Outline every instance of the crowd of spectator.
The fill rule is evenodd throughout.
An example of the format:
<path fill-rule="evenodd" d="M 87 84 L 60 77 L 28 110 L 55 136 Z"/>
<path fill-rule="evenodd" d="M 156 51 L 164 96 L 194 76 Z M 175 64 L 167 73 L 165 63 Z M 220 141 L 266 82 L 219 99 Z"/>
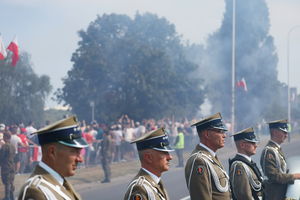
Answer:
<path fill-rule="evenodd" d="M 108 147 L 110 163 L 124 162 L 133 160 L 137 158 L 137 153 L 135 145 L 131 144 L 133 140 L 152 130 L 162 127 L 164 127 L 169 134 L 171 145 L 175 144 L 175 139 L 178 134 L 178 127 L 180 127 L 185 136 L 185 144 L 186 148 L 193 147 L 195 140 L 192 139 L 196 136 L 196 132 L 190 126 L 190 122 L 187 120 L 182 120 L 181 122 L 177 122 L 171 119 L 167 118 L 159 120 L 150 119 L 146 119 L 140 122 L 132 120 L 126 114 L 123 115 L 113 123 L 109 124 L 98 123 L 94 121 L 87 123 L 81 120 L 80 125 L 83 137 L 84 137 L 89 145 L 88 147 L 82 150 L 82 155 L 84 158 L 84 162 L 81 167 L 88 167 L 101 164 L 101 157 L 104 157 L 101 153 L 101 145 L 105 132 L 109 135 L 111 145 Z M 4 143 L 3 136 L 5 132 L 9 132 L 11 136 L 11 144 L 15 146 L 16 151 L 14 160 L 15 164 L 15 174 L 30 173 L 31 171 L 41 158 L 41 151 L 36 137 L 33 133 L 40 127 L 35 127 L 34 123 L 30 122 L 26 127 L 24 124 L 10 125 L 0 124 L 0 149 Z M 48 121 L 45 125 L 49 123 Z"/>

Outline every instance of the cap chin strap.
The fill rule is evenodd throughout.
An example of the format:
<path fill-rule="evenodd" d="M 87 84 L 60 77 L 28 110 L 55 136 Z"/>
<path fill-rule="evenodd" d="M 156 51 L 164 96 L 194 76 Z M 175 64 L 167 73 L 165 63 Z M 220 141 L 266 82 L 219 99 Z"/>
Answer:
<path fill-rule="evenodd" d="M 77 148 L 84 148 L 88 146 L 89 145 L 83 145 L 78 142 L 75 140 L 72 141 L 76 144 L 74 144 L 67 143 L 63 141 L 59 141 L 57 142 L 66 146 Z"/>
<path fill-rule="evenodd" d="M 151 148 L 158 151 L 167 152 L 173 152 L 174 150 L 173 149 L 163 148 L 165 149 L 157 148 Z"/>

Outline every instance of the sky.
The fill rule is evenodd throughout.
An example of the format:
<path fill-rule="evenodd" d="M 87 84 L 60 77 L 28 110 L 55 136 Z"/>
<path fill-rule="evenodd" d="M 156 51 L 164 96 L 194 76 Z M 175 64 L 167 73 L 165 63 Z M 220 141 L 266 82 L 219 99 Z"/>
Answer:
<path fill-rule="evenodd" d="M 188 40 L 193 43 L 197 43 L 204 44 L 208 36 L 219 28 L 221 24 L 224 12 L 225 2 L 222 0 L 106 0 L 0 0 L 0 31 L 5 46 L 17 35 L 20 50 L 28 52 L 31 56 L 31 60 L 34 71 L 39 75 L 49 75 L 54 90 L 63 86 L 62 79 L 72 67 L 71 56 L 78 46 L 77 44 L 79 40 L 78 33 L 79 30 L 86 30 L 90 22 L 94 21 L 98 15 L 115 13 L 120 14 L 125 14 L 133 17 L 137 11 L 141 14 L 148 12 L 156 14 L 160 17 L 164 17 L 176 26 L 177 32 L 181 35 L 184 40 Z M 297 77 L 300 73 L 300 56 L 298 55 L 300 51 L 300 0 L 266 0 L 269 10 L 271 27 L 269 34 L 273 36 L 279 59 L 278 66 L 278 79 L 283 82 L 287 83 L 287 64 L 289 61 L 290 86 L 295 87 L 300 91 L 300 78 Z M 56 106 L 56 103 L 49 99 L 45 105 L 51 107 Z M 288 40 L 289 42 L 289 60 L 287 54 Z"/>

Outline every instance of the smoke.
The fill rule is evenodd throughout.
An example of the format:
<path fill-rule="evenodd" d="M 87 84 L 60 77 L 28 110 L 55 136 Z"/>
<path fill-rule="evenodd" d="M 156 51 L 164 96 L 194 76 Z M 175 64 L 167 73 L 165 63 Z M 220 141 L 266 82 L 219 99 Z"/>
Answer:
<path fill-rule="evenodd" d="M 277 118 L 284 116 L 281 114 L 271 115 L 278 106 L 282 109 L 285 105 L 284 101 L 285 97 L 282 91 L 282 86 L 277 79 L 277 68 L 278 58 L 274 44 L 273 38 L 269 33 L 270 26 L 269 15 L 269 11 L 265 0 L 253 0 L 251 1 L 237 1 L 236 8 L 236 46 L 235 73 L 236 81 L 244 77 L 247 83 L 248 91 L 245 91 L 239 88 L 235 88 L 235 100 L 236 130 L 254 126 L 264 120 L 273 120 L 270 118 Z M 222 23 L 220 29 L 210 35 L 207 41 L 207 45 L 202 52 L 200 46 L 197 51 L 203 54 L 193 59 L 199 66 L 198 75 L 205 80 L 207 92 L 207 96 L 212 105 L 212 112 L 221 112 L 224 117 L 229 121 L 231 117 L 232 97 L 232 18 L 232 0 L 225 0 L 226 6 Z"/>

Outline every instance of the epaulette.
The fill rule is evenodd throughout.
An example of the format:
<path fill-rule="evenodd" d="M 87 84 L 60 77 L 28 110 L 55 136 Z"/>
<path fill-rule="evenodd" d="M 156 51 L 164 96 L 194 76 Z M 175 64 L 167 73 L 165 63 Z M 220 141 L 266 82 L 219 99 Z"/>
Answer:
<path fill-rule="evenodd" d="M 144 176 L 139 176 L 138 178 L 132 181 L 129 185 L 127 189 L 128 190 L 130 191 L 128 197 L 130 198 L 131 195 L 134 187 L 137 186 L 143 187 L 145 189 L 149 200 L 153 200 L 155 199 L 155 195 L 154 192 L 157 193 L 158 193 L 158 190 L 149 183 L 151 182 L 148 182 Z"/>
<path fill-rule="evenodd" d="M 28 183 L 28 187 L 34 186 L 32 187 L 38 187 L 43 179 L 44 178 L 40 175 L 36 175 L 32 177 L 27 180 L 26 183 Z"/>
<path fill-rule="evenodd" d="M 136 181 L 136 185 L 140 185 L 141 187 L 143 185 L 146 179 L 144 176 L 139 176 L 138 180 L 137 178 Z"/>

